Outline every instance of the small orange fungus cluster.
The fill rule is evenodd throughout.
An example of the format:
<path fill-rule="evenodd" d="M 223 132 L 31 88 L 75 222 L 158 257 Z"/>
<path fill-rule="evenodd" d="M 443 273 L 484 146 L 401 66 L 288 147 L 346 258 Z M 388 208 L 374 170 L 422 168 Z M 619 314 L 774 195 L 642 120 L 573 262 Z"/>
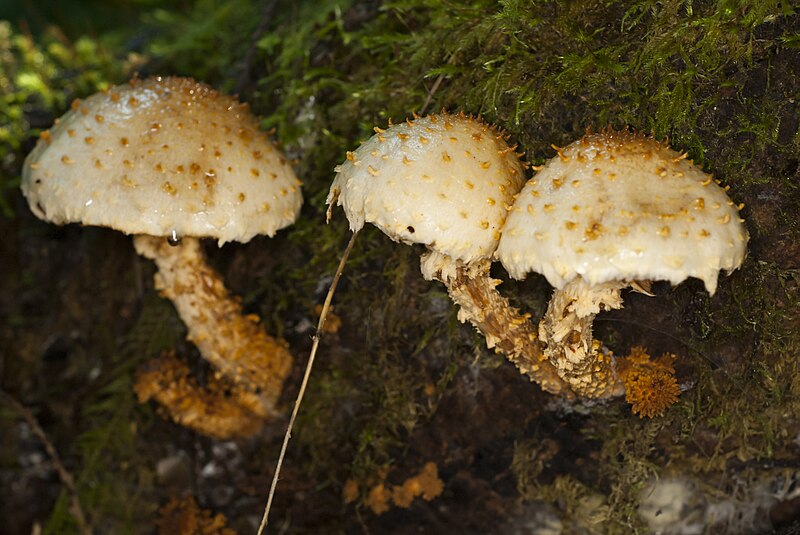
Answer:
<path fill-rule="evenodd" d="M 390 503 L 402 508 L 408 508 L 416 498 L 421 496 L 425 501 L 430 501 L 440 495 L 443 489 L 443 483 L 438 474 L 436 463 L 430 462 L 425 464 L 418 474 L 407 479 L 401 484 L 389 487 L 385 482 L 386 472 L 380 474 L 379 482 L 370 489 L 364 503 L 368 507 L 376 514 L 381 514 L 389 510 Z M 346 482 L 343 492 L 343 496 L 346 503 L 353 503 L 358 497 L 358 484 L 352 479 Z"/>
<path fill-rule="evenodd" d="M 667 352 L 656 359 L 651 359 L 644 347 L 633 347 L 629 355 L 617 361 L 617 370 L 625 386 L 626 401 L 631 405 L 633 413 L 650 418 L 663 415 L 666 409 L 678 401 L 680 390 L 675 375 L 674 363 L 676 356 Z"/>
<path fill-rule="evenodd" d="M 159 509 L 159 518 L 157 522 L 159 535 L 236 535 L 235 531 L 227 527 L 227 519 L 222 513 L 212 514 L 209 510 L 200 509 L 192 496 L 181 499 L 173 498 Z"/>

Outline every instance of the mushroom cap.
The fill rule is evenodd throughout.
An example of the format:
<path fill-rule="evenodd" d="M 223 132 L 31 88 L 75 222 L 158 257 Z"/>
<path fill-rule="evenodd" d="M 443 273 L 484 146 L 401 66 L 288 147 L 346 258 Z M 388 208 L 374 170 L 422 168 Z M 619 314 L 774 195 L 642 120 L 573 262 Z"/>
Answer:
<path fill-rule="evenodd" d="M 514 196 L 524 182 L 523 166 L 513 148 L 508 146 L 502 134 L 479 119 L 461 114 L 451 115 L 443 113 L 409 120 L 385 129 L 375 128 L 376 134 L 353 152 L 348 152 L 345 162 L 336 168 L 337 174 L 326 202 L 343 206 L 352 231 L 359 231 L 366 221 L 374 224 L 394 240 L 406 243 L 421 243 L 438 252 L 466 262 L 490 257 L 497 246 L 499 235 Z"/>
<path fill-rule="evenodd" d="M 72 104 L 72 110 L 63 116 L 49 132 L 45 132 L 25 162 L 21 189 L 37 217 L 59 224 L 75 222 L 90 225 L 107 226 L 130 234 L 169 235 L 216 238 L 221 244 L 227 241 L 247 241 L 257 234 L 273 235 L 277 230 L 294 222 L 302 203 L 300 183 L 286 159 L 262 131 L 246 105 L 190 78 L 156 77 L 120 85 Z"/>
<path fill-rule="evenodd" d="M 558 151 L 558 155 L 546 163 L 522 189 L 507 220 L 496 255 L 513 278 L 524 278 L 529 271 L 540 272 L 558 289 L 579 275 L 592 285 L 609 281 L 664 280 L 677 284 L 689 277 L 702 278 L 709 293 L 714 294 L 719 270 L 733 271 L 743 262 L 748 236 L 737 208 L 713 178 L 666 144 L 638 133 L 608 130 L 595 134 L 590 134 Z"/>

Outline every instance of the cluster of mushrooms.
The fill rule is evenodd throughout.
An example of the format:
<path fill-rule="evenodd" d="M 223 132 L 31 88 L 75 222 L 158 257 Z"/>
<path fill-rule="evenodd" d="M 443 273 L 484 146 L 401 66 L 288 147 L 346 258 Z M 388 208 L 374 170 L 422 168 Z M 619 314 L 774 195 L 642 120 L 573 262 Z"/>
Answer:
<path fill-rule="evenodd" d="M 526 165 L 502 132 L 474 117 L 441 113 L 380 128 L 339 166 L 328 197 L 328 219 L 334 205 L 342 206 L 354 233 L 370 222 L 396 241 L 426 245 L 420 266 L 425 279 L 442 281 L 459 310 L 459 320 L 472 323 L 492 346 L 548 392 L 569 399 L 607 399 L 625 394 L 636 412 L 647 416 L 660 415 L 679 393 L 670 355 L 653 360 L 640 348 L 621 360 L 592 336 L 592 321 L 599 312 L 622 307 L 621 291 L 627 288 L 647 293 L 651 280 L 666 280 L 676 285 L 689 277 L 700 278 L 713 295 L 720 269 L 730 273 L 742 263 L 748 236 L 736 207 L 716 181 L 666 144 L 628 130 L 591 133 L 562 149 L 526 181 Z M 156 288 L 173 302 L 188 331 L 188 337 L 217 372 L 202 387 L 175 353 L 165 354 L 139 371 L 135 388 L 141 400 L 155 399 L 174 420 L 213 437 L 251 436 L 278 411 L 276 405 L 293 360 L 285 342 L 266 335 L 255 316 L 243 314 L 239 300 L 228 293 L 219 274 L 206 263 L 199 238 L 246 242 L 260 233 L 270 236 L 296 219 L 302 203 L 300 183 L 286 159 L 262 131 L 245 105 L 189 78 L 159 77 L 128 82 L 78 102 L 41 139 L 26 161 L 21 188 L 36 216 L 51 222 L 107 226 L 133 235 L 136 251 L 157 263 Z M 499 260 L 511 276 L 520 280 L 533 271 L 542 274 L 556 290 L 539 325 L 508 303 L 489 274 L 494 260 Z"/>
<path fill-rule="evenodd" d="M 420 265 L 425 279 L 442 281 L 459 310 L 459 320 L 473 324 L 488 342 L 547 392 L 568 399 L 602 400 L 624 395 L 635 413 L 649 417 L 661 415 L 679 396 L 672 355 L 651 359 L 643 348 L 636 348 L 620 359 L 592 336 L 592 320 L 603 310 L 621 308 L 624 288 L 649 294 L 651 280 L 665 280 L 675 285 L 692 276 L 701 279 L 713 295 L 720 269 L 730 273 L 743 263 L 748 237 L 738 210 L 719 183 L 665 143 L 629 130 L 592 132 L 564 148 L 526 180 L 526 166 L 503 132 L 475 117 L 442 113 L 380 128 L 339 166 L 327 199 L 329 221 L 334 206 L 341 205 L 355 234 L 369 221 L 395 241 L 427 246 Z M 43 134 L 24 164 L 21 189 L 35 215 L 49 222 L 107 226 L 132 235 L 136 252 L 156 262 L 155 287 L 172 302 L 187 328 L 187 337 L 216 371 L 201 384 L 182 357 L 168 351 L 138 371 L 135 390 L 141 401 L 152 399 L 176 422 L 215 438 L 250 437 L 279 412 L 277 403 L 293 362 L 286 342 L 266 335 L 256 315 L 245 315 L 239 299 L 229 294 L 220 275 L 206 262 L 199 238 L 246 242 L 258 234 L 271 235 L 295 221 L 302 205 L 301 184 L 287 160 L 261 129 L 245 105 L 189 78 L 157 77 L 126 83 L 72 104 L 72 109 Z M 521 279 L 531 272 L 541 273 L 556 289 L 538 326 L 501 295 L 489 269 L 498 259 L 513 278 Z M 259 533 L 265 528 L 287 446 L 320 339 L 317 332 L 275 471 Z M 318 330 L 322 330 L 346 252 L 323 307 Z"/>
<path fill-rule="evenodd" d="M 715 292 L 719 270 L 732 271 L 743 262 L 748 237 L 739 210 L 713 178 L 666 144 L 636 132 L 607 130 L 585 136 L 561 149 L 526 182 L 523 164 L 503 133 L 471 116 L 442 114 L 422 117 L 380 129 L 339 167 L 328 198 L 329 206 L 341 205 L 354 233 L 369 221 L 395 241 L 424 244 L 428 250 L 420 260 L 423 277 L 444 283 L 453 301 L 458 304 L 460 321 L 469 321 L 484 335 L 488 346 L 504 354 L 546 391 L 569 398 L 605 399 L 625 394 L 634 411 L 644 416 L 660 415 L 679 395 L 670 354 L 651 361 L 643 351 L 636 350 L 626 359 L 618 359 L 592 336 L 592 323 L 599 311 L 622 308 L 621 290 L 628 288 L 647 293 L 652 280 L 666 280 L 676 285 L 689 277 L 700 278 L 711 295 Z M 542 273 L 556 290 L 538 327 L 508 303 L 489 274 L 490 263 L 497 258 L 513 278 L 521 279 L 531 272 Z"/>

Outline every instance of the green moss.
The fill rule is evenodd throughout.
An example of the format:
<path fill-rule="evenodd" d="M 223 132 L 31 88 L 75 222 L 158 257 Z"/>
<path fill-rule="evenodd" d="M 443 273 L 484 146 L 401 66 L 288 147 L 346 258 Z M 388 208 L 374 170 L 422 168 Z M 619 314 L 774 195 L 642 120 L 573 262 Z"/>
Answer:
<path fill-rule="evenodd" d="M 703 413 L 700 420 L 716 431 L 723 452 L 735 453 L 741 459 L 792 455 L 786 448 L 792 431 L 800 423 L 794 416 L 800 408 L 795 395 L 800 392 L 799 367 L 796 356 L 800 350 L 800 313 L 800 273 L 796 270 L 785 270 L 773 264 L 759 263 L 749 266 L 751 273 L 734 281 L 729 290 L 730 304 L 724 308 L 712 305 L 713 328 L 706 341 L 698 344 L 701 349 L 713 354 L 714 348 L 734 340 L 745 346 L 739 361 L 720 370 L 702 370 L 709 383 L 707 392 L 698 392 Z"/>
<path fill-rule="evenodd" d="M 11 217 L 13 213 L 10 203 L 10 192 L 18 187 L 23 151 L 32 135 L 50 125 L 55 117 L 64 111 L 73 98 L 90 94 L 108 86 L 110 81 L 119 79 L 123 66 L 114 63 L 112 55 L 94 39 L 83 37 L 71 42 L 54 27 L 35 42 L 30 35 L 15 32 L 8 22 L 0 20 L 0 211 L 4 217 Z"/>
<path fill-rule="evenodd" d="M 311 471 L 321 470 L 340 483 L 350 477 L 363 485 L 374 478 L 381 468 L 392 464 L 410 435 L 434 413 L 439 399 L 456 371 L 451 355 L 439 353 L 433 363 L 428 359 L 431 350 L 442 350 L 441 338 L 451 328 L 449 311 L 434 313 L 424 326 L 413 325 L 415 315 L 408 310 L 415 303 L 424 307 L 432 300 L 440 303 L 443 297 L 435 293 L 418 295 L 420 284 L 409 281 L 415 278 L 416 259 L 413 251 L 396 247 L 380 276 L 389 280 L 385 283 L 355 273 L 349 281 L 353 288 L 339 299 L 338 310 L 346 319 L 338 336 L 324 339 L 322 353 L 328 357 L 328 363 L 319 363 L 300 416 L 297 434 L 299 446 L 307 450 Z M 353 298 L 368 291 L 376 284 L 393 290 L 374 306 Z M 357 349 L 339 349 L 343 341 L 354 341 Z"/>

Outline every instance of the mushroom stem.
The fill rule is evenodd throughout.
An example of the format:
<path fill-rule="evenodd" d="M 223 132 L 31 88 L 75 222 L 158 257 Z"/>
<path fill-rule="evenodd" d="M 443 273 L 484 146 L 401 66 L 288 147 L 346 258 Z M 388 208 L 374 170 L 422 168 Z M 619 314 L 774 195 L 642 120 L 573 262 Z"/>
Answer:
<path fill-rule="evenodd" d="M 458 317 L 461 322 L 469 321 L 484 337 L 488 347 L 506 356 L 522 373 L 527 375 L 545 391 L 554 394 L 559 394 L 568 399 L 574 398 L 574 393 L 558 374 L 543 352 L 534 327 L 527 314 L 522 314 L 515 308 L 495 289 L 501 282 L 489 276 L 490 261 L 486 260 L 465 264 L 440 253 L 430 252 L 422 257 L 421 268 L 426 279 L 434 279 L 444 283 L 453 302 L 460 307 Z"/>
<path fill-rule="evenodd" d="M 197 346 L 201 354 L 221 374 L 243 389 L 258 394 L 263 401 L 265 413 L 276 413 L 275 406 L 280 395 L 284 380 L 291 370 L 292 358 L 285 343 L 268 336 L 260 326 L 256 315 L 243 315 L 240 301 L 228 293 L 220 275 L 208 265 L 197 238 L 184 237 L 178 246 L 171 246 L 166 239 L 137 234 L 133 241 L 138 253 L 155 261 L 158 271 L 155 277 L 155 285 L 162 295 L 172 301 L 188 330 L 187 338 Z"/>
<path fill-rule="evenodd" d="M 205 388 L 194 378 L 186 364 L 172 353 L 167 353 L 149 362 L 137 372 L 134 389 L 141 403 L 153 399 L 158 402 L 173 421 L 180 425 L 193 429 L 205 435 L 220 439 L 252 436 L 261 429 L 265 417 L 270 415 L 264 411 L 264 405 L 260 396 L 232 385 L 222 377 L 209 377 Z"/>
<path fill-rule="evenodd" d="M 592 334 L 592 323 L 599 311 L 622 308 L 621 289 L 629 286 L 627 282 L 613 281 L 591 286 L 578 276 L 560 289 L 556 289 L 551 299 L 546 313 L 539 326 L 539 336 L 545 344 L 545 354 L 560 376 L 580 397 L 598 399 L 618 396 L 624 394 L 624 388 L 616 370 L 612 355 L 600 350 L 600 343 L 594 340 Z"/>

